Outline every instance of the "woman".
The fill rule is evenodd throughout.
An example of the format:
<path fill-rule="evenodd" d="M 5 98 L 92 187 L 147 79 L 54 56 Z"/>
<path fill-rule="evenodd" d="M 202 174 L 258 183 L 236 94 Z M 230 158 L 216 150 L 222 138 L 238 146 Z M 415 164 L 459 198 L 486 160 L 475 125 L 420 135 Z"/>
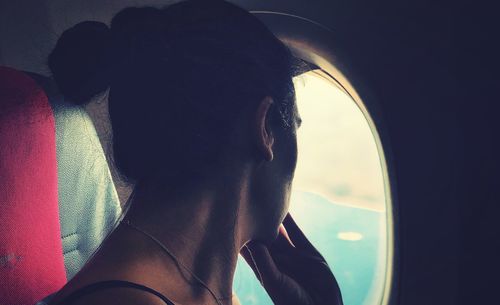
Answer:
<path fill-rule="evenodd" d="M 49 58 L 49 66 L 62 93 L 76 103 L 83 103 L 109 88 L 109 109 L 113 132 L 114 161 L 122 174 L 136 185 L 123 220 L 86 265 L 55 297 L 49 304 L 238 304 L 232 293 L 232 282 L 238 254 L 244 255 L 275 304 L 342 304 L 340 292 L 335 279 L 325 261 L 309 242 L 287 213 L 291 186 L 297 158 L 296 130 L 301 123 L 295 103 L 292 76 L 294 72 L 293 58 L 285 46 L 251 14 L 231 4 L 221 1 L 185 1 L 165 8 L 130 8 L 122 10 L 112 20 L 111 27 L 95 22 L 83 22 L 64 32 Z"/>

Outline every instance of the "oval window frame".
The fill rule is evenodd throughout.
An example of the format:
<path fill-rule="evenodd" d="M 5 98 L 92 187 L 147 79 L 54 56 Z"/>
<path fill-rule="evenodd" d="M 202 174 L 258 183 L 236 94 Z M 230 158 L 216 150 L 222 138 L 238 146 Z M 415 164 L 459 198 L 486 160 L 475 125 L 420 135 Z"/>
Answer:
<path fill-rule="evenodd" d="M 396 181 L 389 134 L 386 130 L 381 106 L 367 84 L 360 75 L 356 73 L 354 64 L 349 61 L 349 57 L 345 54 L 341 46 L 342 42 L 332 30 L 312 20 L 296 15 L 272 11 L 250 11 L 269 27 L 274 34 L 288 46 L 294 55 L 308 64 L 312 72 L 328 81 L 346 93 L 354 102 L 360 110 L 367 121 L 371 131 L 377 148 L 384 184 L 384 192 L 386 203 L 387 235 L 386 264 L 386 273 L 379 305 L 396 304 L 398 287 L 398 246 L 399 242 L 398 235 Z"/>

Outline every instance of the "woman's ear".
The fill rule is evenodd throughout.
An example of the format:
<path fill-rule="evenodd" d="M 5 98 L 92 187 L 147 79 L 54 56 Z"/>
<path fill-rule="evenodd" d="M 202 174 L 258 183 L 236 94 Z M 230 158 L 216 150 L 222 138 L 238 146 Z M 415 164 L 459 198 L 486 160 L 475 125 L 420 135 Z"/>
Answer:
<path fill-rule="evenodd" d="M 274 156 L 273 157 L 273 153 L 274 135 L 272 134 L 269 122 L 270 120 L 271 112 L 270 110 L 274 102 L 272 98 L 267 96 L 260 101 L 260 102 L 256 112 L 254 128 L 256 137 L 256 142 L 258 146 L 258 150 L 263 153 L 265 161 L 272 161 Z"/>

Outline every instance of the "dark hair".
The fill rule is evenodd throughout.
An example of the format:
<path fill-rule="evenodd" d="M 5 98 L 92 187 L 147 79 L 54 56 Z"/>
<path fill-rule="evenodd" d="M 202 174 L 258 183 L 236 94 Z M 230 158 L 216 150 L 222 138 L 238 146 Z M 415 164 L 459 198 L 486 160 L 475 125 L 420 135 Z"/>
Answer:
<path fill-rule="evenodd" d="M 183 1 L 161 9 L 148 7 L 123 9 L 112 20 L 110 29 L 103 23 L 87 21 L 78 24 L 63 33 L 49 57 L 49 66 L 62 94 L 81 105 L 109 87 L 109 108 L 113 131 L 114 162 L 127 178 L 137 180 L 160 176 L 171 182 L 180 182 L 183 178 L 191 179 L 202 174 L 211 165 L 218 165 L 222 147 L 231 141 L 231 133 L 240 114 L 254 106 L 267 95 L 276 101 L 272 120 L 284 128 L 290 127 L 293 119 L 294 90 L 292 80 L 294 60 L 289 50 L 252 14 L 226 1 Z"/>

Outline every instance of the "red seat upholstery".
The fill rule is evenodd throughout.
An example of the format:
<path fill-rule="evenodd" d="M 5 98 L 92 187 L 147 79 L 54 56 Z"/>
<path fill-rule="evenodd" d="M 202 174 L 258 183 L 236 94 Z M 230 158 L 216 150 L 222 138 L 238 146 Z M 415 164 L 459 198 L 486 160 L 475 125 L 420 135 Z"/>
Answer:
<path fill-rule="evenodd" d="M 32 304 L 61 288 L 66 283 L 66 278 L 61 242 L 57 190 L 57 170 L 54 117 L 44 91 L 27 75 L 12 69 L 0 67 L 0 305 L 25 305 Z"/>

